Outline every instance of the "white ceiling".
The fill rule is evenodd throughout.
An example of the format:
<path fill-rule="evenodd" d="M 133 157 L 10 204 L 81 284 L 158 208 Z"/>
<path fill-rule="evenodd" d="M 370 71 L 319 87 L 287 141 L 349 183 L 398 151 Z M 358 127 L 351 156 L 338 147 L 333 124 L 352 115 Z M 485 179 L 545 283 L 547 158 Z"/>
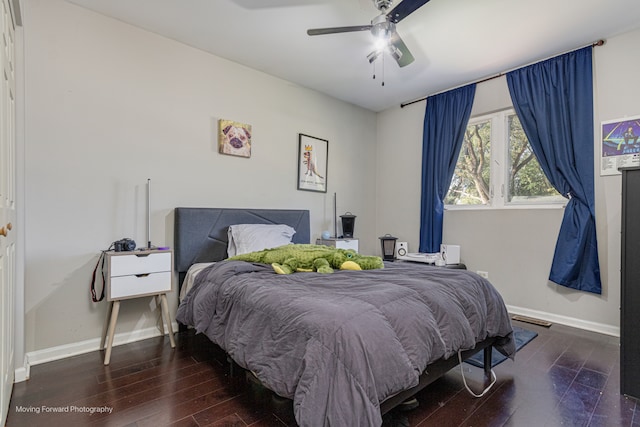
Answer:
<path fill-rule="evenodd" d="M 393 106 L 529 64 L 640 27 L 640 0 L 431 0 L 397 25 L 397 30 L 415 58 L 415 62 L 401 69 L 389 55 L 371 66 L 365 56 L 372 51 L 373 36 L 367 31 L 309 37 L 305 32 L 309 28 L 362 25 L 368 24 L 378 13 L 371 0 L 67 0 L 73 3 L 169 38 L 374 111 L 381 111 Z"/>

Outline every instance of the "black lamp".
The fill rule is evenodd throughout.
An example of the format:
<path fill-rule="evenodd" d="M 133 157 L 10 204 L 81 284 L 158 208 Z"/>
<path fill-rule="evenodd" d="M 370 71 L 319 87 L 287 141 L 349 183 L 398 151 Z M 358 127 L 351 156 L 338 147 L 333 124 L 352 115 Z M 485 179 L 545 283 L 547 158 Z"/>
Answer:
<path fill-rule="evenodd" d="M 397 237 L 393 237 L 393 236 L 389 234 L 385 234 L 385 235 L 378 238 L 381 240 L 381 247 L 384 261 L 395 261 L 395 248 Z"/>
<path fill-rule="evenodd" d="M 353 238 L 354 234 L 355 220 L 356 216 L 347 211 L 345 214 L 340 216 L 342 221 L 342 225 L 343 235 L 344 238 Z"/>

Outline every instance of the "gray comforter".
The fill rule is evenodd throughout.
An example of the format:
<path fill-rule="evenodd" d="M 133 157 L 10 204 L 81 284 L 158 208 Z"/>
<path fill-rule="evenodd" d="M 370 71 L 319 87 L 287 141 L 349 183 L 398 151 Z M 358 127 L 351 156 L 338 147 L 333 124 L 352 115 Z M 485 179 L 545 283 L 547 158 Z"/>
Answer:
<path fill-rule="evenodd" d="M 497 349 L 511 358 L 515 352 L 511 323 L 501 296 L 488 281 L 471 272 L 410 263 L 386 263 L 385 269 L 365 271 L 337 271 L 330 275 L 314 273 L 275 274 L 270 266 L 236 261 L 224 261 L 212 265 L 198 275 L 193 287 L 178 308 L 177 320 L 205 334 L 228 353 L 239 365 L 254 372 L 263 384 L 281 396 L 293 399 L 296 421 L 302 426 L 377 426 L 382 424 L 379 404 L 389 397 L 418 383 L 418 377 L 429 364 L 441 358 L 457 357 L 457 350 L 470 349 L 487 337 L 504 337 Z"/>

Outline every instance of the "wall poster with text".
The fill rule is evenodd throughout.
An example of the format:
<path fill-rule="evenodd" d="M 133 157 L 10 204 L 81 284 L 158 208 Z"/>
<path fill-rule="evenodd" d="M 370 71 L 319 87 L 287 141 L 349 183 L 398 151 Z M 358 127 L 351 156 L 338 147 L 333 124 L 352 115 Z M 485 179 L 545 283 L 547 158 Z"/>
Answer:
<path fill-rule="evenodd" d="M 603 121 L 601 125 L 601 175 L 614 175 L 620 173 L 619 168 L 627 167 L 640 166 L 640 116 L 626 118 L 607 121 Z"/>

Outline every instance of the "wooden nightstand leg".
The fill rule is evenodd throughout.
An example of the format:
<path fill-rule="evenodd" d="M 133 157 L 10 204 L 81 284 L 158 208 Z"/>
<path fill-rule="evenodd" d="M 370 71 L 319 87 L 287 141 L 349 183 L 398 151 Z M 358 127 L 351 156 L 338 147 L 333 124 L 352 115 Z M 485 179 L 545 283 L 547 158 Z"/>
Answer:
<path fill-rule="evenodd" d="M 170 340 L 171 347 L 175 349 L 175 340 L 173 332 L 172 324 L 172 320 L 169 313 L 168 304 L 165 293 L 160 295 L 164 320 L 166 321 Z"/>
<path fill-rule="evenodd" d="M 109 324 L 111 316 L 113 304 L 113 301 L 112 301 L 108 303 L 108 307 L 106 317 L 104 324 L 101 341 L 100 346 L 100 350 L 104 349 L 106 345 L 106 340 L 109 328 Z"/>
<path fill-rule="evenodd" d="M 160 307 L 160 327 L 161 335 L 165 336 L 164 321 L 164 312 L 163 314 L 164 309 L 162 305 L 162 300 L 161 296 L 164 294 L 159 294 L 155 296 L 155 300 L 158 307 Z"/>
<path fill-rule="evenodd" d="M 115 327 L 119 311 L 120 301 L 114 301 L 112 307 L 110 320 L 108 330 L 107 345 L 105 354 L 104 365 L 108 365 L 110 362 L 111 352 L 115 331 Z"/>

